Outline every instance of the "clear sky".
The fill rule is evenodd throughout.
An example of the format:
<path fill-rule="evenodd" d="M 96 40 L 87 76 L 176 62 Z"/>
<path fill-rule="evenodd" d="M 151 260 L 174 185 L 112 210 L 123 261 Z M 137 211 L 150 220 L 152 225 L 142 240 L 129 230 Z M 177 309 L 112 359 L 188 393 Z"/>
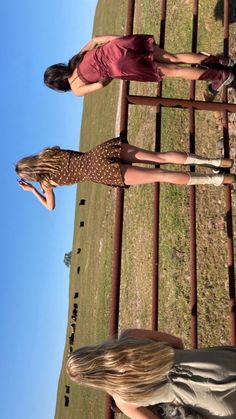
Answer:
<path fill-rule="evenodd" d="M 2 190 L 1 201 L 1 302 L 0 306 L 1 324 L 1 381 L 0 385 L 1 419 L 50 419 L 54 417 L 57 387 L 65 341 L 68 304 L 69 271 L 63 261 L 65 252 L 70 251 L 72 245 L 76 187 L 60 188 L 56 191 L 57 208 L 51 213 L 38 203 L 33 195 L 20 189 L 17 185 L 14 164 L 20 158 L 38 151 L 47 146 L 59 145 L 67 148 L 78 149 L 83 100 L 64 93 L 56 93 L 44 86 L 42 80 L 44 71 L 47 66 L 59 62 L 65 62 L 85 44 L 91 37 L 96 0 L 69 0 L 65 1 L 51 0 L 34 1 L 30 0 L 1 2 L 0 24 L 1 46 L 0 58 L 1 62 L 1 93 L 0 110 L 1 126 L 0 161 Z"/>

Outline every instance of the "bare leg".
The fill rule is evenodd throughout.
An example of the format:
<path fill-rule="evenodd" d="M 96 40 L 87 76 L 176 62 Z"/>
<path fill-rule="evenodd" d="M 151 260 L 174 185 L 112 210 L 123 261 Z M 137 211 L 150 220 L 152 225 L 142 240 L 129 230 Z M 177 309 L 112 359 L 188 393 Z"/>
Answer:
<path fill-rule="evenodd" d="M 232 65 L 232 59 L 223 59 L 212 55 L 208 56 L 204 54 L 186 53 L 182 53 L 172 54 L 156 46 L 154 47 L 154 59 L 158 66 L 163 76 L 170 77 L 180 77 L 189 80 L 211 80 L 211 87 L 212 91 L 217 92 L 225 85 L 230 85 L 235 79 L 233 73 L 223 68 L 213 68 L 214 66 L 225 66 Z M 183 67 L 178 64 L 202 64 L 209 69 L 193 67 Z"/>
<path fill-rule="evenodd" d="M 127 144 L 122 144 L 121 154 L 121 158 L 122 162 L 127 163 L 142 163 L 165 164 L 169 163 L 176 164 L 183 164 L 187 161 L 188 154 L 184 152 L 175 152 L 177 151 L 169 152 L 155 152 L 146 150 Z"/>
<path fill-rule="evenodd" d="M 175 64 L 170 64 L 156 63 L 158 64 L 158 68 L 160 69 L 162 74 L 167 77 L 180 77 L 189 80 L 197 80 L 201 78 L 207 70 L 203 69 L 194 67 L 182 67 Z"/>
<path fill-rule="evenodd" d="M 121 171 L 124 177 L 124 181 L 126 185 L 131 185 L 146 184 L 158 182 L 162 182 L 176 184 L 181 184 L 185 185 L 189 183 L 190 177 L 189 173 L 181 172 L 177 172 L 158 169 L 145 168 L 132 166 L 127 164 L 121 164 Z"/>
<path fill-rule="evenodd" d="M 180 53 L 172 54 L 162 49 L 158 46 L 155 46 L 154 53 L 154 57 L 155 61 L 166 63 L 171 63 L 176 64 L 180 63 L 191 64 L 201 64 L 202 61 L 206 59 L 206 55 L 199 53 Z"/>
<path fill-rule="evenodd" d="M 212 158 L 200 156 L 192 153 L 180 152 L 175 151 L 167 152 L 155 152 L 142 149 L 132 145 L 126 144 L 122 144 L 121 153 L 121 159 L 122 163 L 130 163 L 128 164 L 137 163 L 166 164 L 194 165 L 209 166 L 228 168 L 231 168 L 233 165 L 233 160 L 225 158 Z"/>

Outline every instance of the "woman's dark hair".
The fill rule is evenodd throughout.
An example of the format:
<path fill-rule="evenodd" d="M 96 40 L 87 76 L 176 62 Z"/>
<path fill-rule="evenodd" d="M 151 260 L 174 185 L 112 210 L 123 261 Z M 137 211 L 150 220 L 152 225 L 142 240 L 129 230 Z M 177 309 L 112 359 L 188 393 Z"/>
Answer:
<path fill-rule="evenodd" d="M 44 82 L 50 89 L 66 92 L 70 90 L 71 90 L 70 83 L 69 85 L 68 79 L 73 73 L 73 72 L 75 68 L 82 60 L 85 53 L 86 52 L 80 52 L 74 56 L 69 60 L 68 65 L 61 63 L 53 65 L 47 68 L 44 74 Z"/>

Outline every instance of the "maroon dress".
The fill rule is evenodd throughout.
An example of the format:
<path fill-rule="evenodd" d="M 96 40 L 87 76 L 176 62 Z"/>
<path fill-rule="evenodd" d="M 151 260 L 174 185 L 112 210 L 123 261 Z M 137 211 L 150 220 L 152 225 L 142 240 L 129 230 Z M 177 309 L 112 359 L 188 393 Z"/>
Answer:
<path fill-rule="evenodd" d="M 126 80 L 131 80 L 145 82 L 159 82 L 162 78 L 161 72 L 158 68 L 157 64 L 154 60 L 153 54 L 155 43 L 155 38 L 151 35 L 132 35 L 130 36 L 123 36 L 115 39 L 101 46 L 86 52 L 81 62 L 77 67 L 78 77 L 86 84 L 97 82 L 107 78 L 114 78 Z"/>

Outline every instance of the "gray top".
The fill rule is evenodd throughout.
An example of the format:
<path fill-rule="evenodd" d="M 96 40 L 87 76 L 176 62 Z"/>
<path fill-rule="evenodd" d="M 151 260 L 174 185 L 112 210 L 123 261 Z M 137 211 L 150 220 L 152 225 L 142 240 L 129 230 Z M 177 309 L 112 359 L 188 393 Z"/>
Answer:
<path fill-rule="evenodd" d="M 227 418 L 236 419 L 236 347 L 216 347 L 211 348 L 192 350 L 176 350 L 174 364 L 166 379 L 166 381 L 157 385 L 157 390 L 156 395 L 145 402 L 145 406 L 161 403 L 174 403 L 190 407 L 201 414 L 206 418 Z"/>

